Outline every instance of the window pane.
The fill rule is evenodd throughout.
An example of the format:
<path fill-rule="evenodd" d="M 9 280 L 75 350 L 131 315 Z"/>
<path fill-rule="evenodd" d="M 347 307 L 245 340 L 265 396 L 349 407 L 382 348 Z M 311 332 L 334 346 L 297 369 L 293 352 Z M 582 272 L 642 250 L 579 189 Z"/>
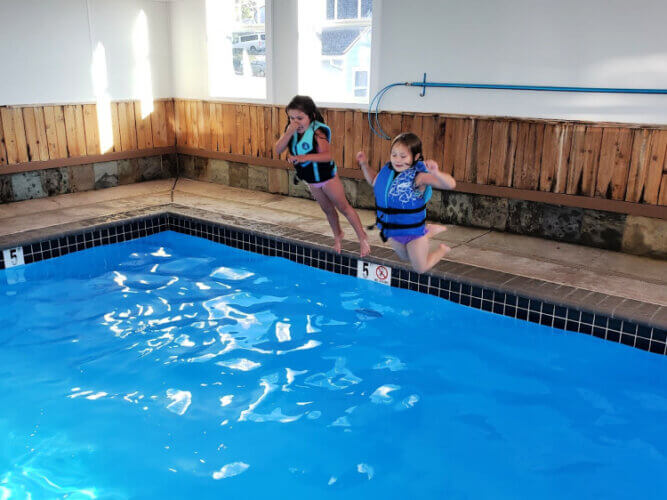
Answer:
<path fill-rule="evenodd" d="M 337 0 L 337 19 L 352 19 L 357 18 L 358 14 L 357 10 L 359 0 Z"/>
<path fill-rule="evenodd" d="M 309 95 L 317 101 L 349 103 L 367 103 L 370 65 L 371 37 L 371 17 L 357 18 L 358 1 L 337 0 L 338 19 L 327 19 L 328 0 L 298 0 L 299 20 L 298 24 L 299 34 L 298 60 L 299 74 L 299 93 Z M 350 11 L 353 4 L 354 15 L 344 19 L 339 18 L 342 12 Z M 365 92 L 354 92 L 360 87 L 365 87 Z"/>
<path fill-rule="evenodd" d="M 361 16 L 364 17 L 371 17 L 372 9 L 372 0 L 361 0 Z"/>
<path fill-rule="evenodd" d="M 266 63 L 265 0 L 206 0 L 207 31 L 209 63 L 209 87 L 211 96 L 222 97 L 233 97 L 266 98 Z"/>
<path fill-rule="evenodd" d="M 368 85 L 367 79 L 368 73 L 365 71 L 359 71 L 355 72 L 355 87 L 367 87 Z"/>
<path fill-rule="evenodd" d="M 356 97 L 367 97 L 367 89 L 356 89 L 354 93 Z"/>
<path fill-rule="evenodd" d="M 327 0 L 326 11 L 326 18 L 329 20 L 335 19 L 335 10 L 334 12 L 335 4 L 335 0 Z"/>

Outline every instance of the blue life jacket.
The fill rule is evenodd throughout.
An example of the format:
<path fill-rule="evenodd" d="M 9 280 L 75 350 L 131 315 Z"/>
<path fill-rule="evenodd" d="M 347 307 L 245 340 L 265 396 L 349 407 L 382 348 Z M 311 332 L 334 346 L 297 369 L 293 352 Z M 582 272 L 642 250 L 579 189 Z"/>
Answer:
<path fill-rule="evenodd" d="M 427 170 L 423 162 L 419 161 L 404 172 L 397 173 L 389 162 L 382 167 L 375 180 L 374 189 L 376 208 L 376 226 L 381 230 L 380 235 L 383 241 L 393 236 L 425 235 L 426 203 L 430 200 L 432 193 L 432 186 L 426 186 L 423 192 L 414 186 L 416 175 Z"/>
<path fill-rule="evenodd" d="M 326 134 L 327 141 L 331 142 L 331 132 L 328 126 L 318 121 L 313 121 L 299 140 L 297 132 L 293 135 L 289 144 L 289 148 L 292 155 L 317 154 L 317 145 L 315 135 L 315 130 L 322 129 Z M 325 163 L 319 162 L 307 162 L 295 164 L 296 173 L 295 184 L 298 182 L 297 178 L 309 183 L 313 183 L 324 182 L 334 177 L 337 169 L 333 160 Z"/>

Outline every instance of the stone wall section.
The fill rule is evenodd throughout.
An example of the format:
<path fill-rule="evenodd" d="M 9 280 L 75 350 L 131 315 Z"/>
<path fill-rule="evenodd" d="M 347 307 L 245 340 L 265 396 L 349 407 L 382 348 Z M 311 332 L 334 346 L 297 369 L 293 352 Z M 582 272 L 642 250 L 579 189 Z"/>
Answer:
<path fill-rule="evenodd" d="M 485 228 L 601 248 L 667 260 L 667 220 L 627 215 L 603 211 L 555 205 L 544 203 L 456 192 L 434 190 L 433 196 L 427 207 L 428 219 L 442 223 Z M 294 183 L 294 171 L 184 155 L 179 155 L 180 177 L 218 183 L 240 188 L 283 194 L 295 197 L 313 199 L 304 182 Z M 372 189 L 364 180 L 342 178 L 348 200 L 355 208 L 374 209 L 374 197 Z"/>
<path fill-rule="evenodd" d="M 170 178 L 177 176 L 177 158 L 175 154 L 171 154 L 70 166 L 4 175 L 0 175 L 0 204 L 84 191 L 95 190 L 153 180 Z"/>

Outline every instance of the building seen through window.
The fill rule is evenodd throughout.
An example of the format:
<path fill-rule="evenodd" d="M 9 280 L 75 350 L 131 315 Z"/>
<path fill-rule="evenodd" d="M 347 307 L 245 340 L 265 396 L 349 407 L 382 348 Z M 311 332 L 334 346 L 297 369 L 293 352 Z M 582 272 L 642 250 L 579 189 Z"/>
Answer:
<path fill-rule="evenodd" d="M 209 53 L 209 83 L 211 96 L 266 98 L 266 45 L 265 14 L 266 6 L 264 0 L 207 0 L 207 21 Z"/>
<path fill-rule="evenodd" d="M 299 92 L 311 95 L 317 100 L 331 102 L 367 103 L 369 96 L 372 0 L 299 0 Z"/>

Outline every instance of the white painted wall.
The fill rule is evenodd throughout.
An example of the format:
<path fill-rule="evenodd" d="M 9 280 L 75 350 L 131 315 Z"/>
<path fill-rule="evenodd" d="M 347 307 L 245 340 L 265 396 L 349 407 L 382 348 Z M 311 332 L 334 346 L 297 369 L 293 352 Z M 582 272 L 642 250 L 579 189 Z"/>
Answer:
<path fill-rule="evenodd" d="M 180 98 L 205 99 L 209 98 L 208 83 L 208 62 L 206 34 L 206 11 L 205 0 L 175 0 L 171 5 L 171 26 L 172 48 L 173 78 L 173 97 Z"/>
<path fill-rule="evenodd" d="M 144 9 L 147 19 L 150 43 L 150 63 L 153 94 L 156 98 L 172 96 L 171 34 L 169 4 L 163 1 L 137 0 L 0 0 L 0 18 L 2 26 L 0 30 L 0 105 L 81 102 L 93 102 L 95 98 L 91 74 L 92 49 L 99 41 L 105 46 L 107 64 L 108 90 L 111 99 L 136 99 L 134 76 L 134 54 L 132 44 L 132 31 L 140 10 Z"/>
<path fill-rule="evenodd" d="M 620 0 L 467 0 L 463 2 L 456 0 L 383 0 L 379 28 L 379 54 L 376 90 L 395 81 L 420 81 L 426 72 L 430 81 L 595 87 L 631 87 L 667 89 L 667 31 L 663 25 L 667 16 L 667 3 L 663 0 L 638 0 L 631 2 Z M 445 112 L 478 115 L 500 115 L 649 123 L 667 123 L 667 95 L 587 94 L 454 89 L 428 89 L 425 98 L 418 97 L 419 89 L 400 87 L 390 91 L 382 102 L 383 109 Z"/>

